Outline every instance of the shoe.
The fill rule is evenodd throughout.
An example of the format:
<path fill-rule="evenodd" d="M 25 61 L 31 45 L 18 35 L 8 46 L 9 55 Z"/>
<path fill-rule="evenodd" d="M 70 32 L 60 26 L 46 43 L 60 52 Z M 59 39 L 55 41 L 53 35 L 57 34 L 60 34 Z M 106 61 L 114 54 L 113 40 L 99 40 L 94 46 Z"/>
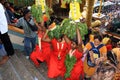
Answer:
<path fill-rule="evenodd" d="M 29 59 L 29 56 L 26 56 L 26 59 Z"/>
<path fill-rule="evenodd" d="M 7 56 L 3 56 L 1 62 L 0 60 L 0 65 L 2 65 L 6 63 L 9 59 L 9 56 L 5 55 Z"/>

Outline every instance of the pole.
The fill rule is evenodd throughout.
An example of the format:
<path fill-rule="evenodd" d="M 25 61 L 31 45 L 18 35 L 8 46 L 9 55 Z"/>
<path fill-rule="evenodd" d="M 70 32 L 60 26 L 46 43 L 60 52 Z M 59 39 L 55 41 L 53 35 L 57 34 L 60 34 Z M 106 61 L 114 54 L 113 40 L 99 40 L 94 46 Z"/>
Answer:
<path fill-rule="evenodd" d="M 102 4 L 102 0 L 100 0 L 100 4 L 98 14 L 98 18 L 101 14 Z"/>

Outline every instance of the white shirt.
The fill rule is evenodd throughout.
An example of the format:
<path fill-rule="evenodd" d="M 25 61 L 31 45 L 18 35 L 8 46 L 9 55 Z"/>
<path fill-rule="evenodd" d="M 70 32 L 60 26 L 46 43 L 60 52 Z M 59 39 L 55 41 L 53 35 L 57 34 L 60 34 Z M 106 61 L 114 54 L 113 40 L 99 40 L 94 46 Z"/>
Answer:
<path fill-rule="evenodd" d="M 7 20 L 5 15 L 5 11 L 3 6 L 0 2 L 0 30 L 1 34 L 3 34 L 7 32 L 8 32 L 8 27 Z"/>

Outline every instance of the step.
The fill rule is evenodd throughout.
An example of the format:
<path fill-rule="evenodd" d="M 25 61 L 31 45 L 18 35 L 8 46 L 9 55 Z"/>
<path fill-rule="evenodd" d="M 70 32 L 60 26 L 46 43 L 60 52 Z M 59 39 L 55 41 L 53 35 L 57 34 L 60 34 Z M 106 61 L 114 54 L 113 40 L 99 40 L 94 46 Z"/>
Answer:
<path fill-rule="evenodd" d="M 39 80 L 49 80 L 47 77 L 47 75 L 44 76 L 45 73 L 46 75 L 47 71 L 43 70 L 46 68 L 41 68 L 43 69 L 39 68 L 39 69 L 34 66 L 34 65 L 30 59 L 26 59 L 24 53 L 25 52 L 22 52 L 19 50 L 18 49 L 16 54 L 21 61 L 27 69 L 32 75 L 33 77 Z M 44 73 L 40 72 L 43 71 L 44 71 Z"/>
<path fill-rule="evenodd" d="M 10 59 L 10 61 L 14 68 L 18 74 L 20 76 L 21 80 L 34 80 L 34 79 L 30 73 L 27 69 L 22 62 L 21 60 L 20 62 L 20 60 L 16 55 L 15 53 Z"/>
<path fill-rule="evenodd" d="M 0 73 L 0 80 L 4 80 L 3 79 L 1 75 Z"/>
<path fill-rule="evenodd" d="M 38 80 L 55 80 L 55 79 L 50 79 L 50 78 L 48 78 L 48 76 L 47 76 L 47 71 L 49 70 L 47 69 L 46 63 L 44 62 L 43 63 L 40 63 L 40 67 L 39 68 L 36 68 L 33 63 L 30 59 L 27 59 L 25 58 L 24 52 L 19 52 L 19 50 L 18 50 L 18 53 L 20 53 L 20 54 L 16 54 L 19 58 L 23 62 L 28 70 L 29 70 L 30 72 L 35 74 L 34 72 L 38 71 L 37 72 L 40 72 L 38 73 L 39 75 L 38 76 L 42 77 L 43 79 L 40 79 L 36 76 L 38 78 Z M 62 80 L 61 77 L 58 77 L 57 80 Z M 31 67 L 30 66 L 31 66 Z M 33 71 L 32 71 L 33 70 Z M 40 74 L 39 73 L 40 73 Z"/>
<path fill-rule="evenodd" d="M 0 67 L 0 80 L 22 80 L 17 72 L 12 64 L 10 60 L 8 60 L 8 62 L 1 66 Z"/>

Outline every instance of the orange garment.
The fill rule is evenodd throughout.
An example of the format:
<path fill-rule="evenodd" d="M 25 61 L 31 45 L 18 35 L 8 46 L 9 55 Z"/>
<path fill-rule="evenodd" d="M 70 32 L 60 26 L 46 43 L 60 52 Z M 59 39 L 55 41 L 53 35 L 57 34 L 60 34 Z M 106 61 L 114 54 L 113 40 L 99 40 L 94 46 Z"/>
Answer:
<path fill-rule="evenodd" d="M 91 34 L 89 36 L 90 39 L 89 42 L 93 42 L 94 40 L 94 36 L 95 35 Z"/>
<path fill-rule="evenodd" d="M 100 51 L 101 56 L 106 53 L 107 53 L 107 49 L 106 46 L 102 46 L 104 47 L 101 47 L 99 51 Z M 85 47 L 86 48 L 87 48 L 88 52 L 92 47 L 90 43 L 87 43 Z"/>
<path fill-rule="evenodd" d="M 120 62 L 120 48 L 116 48 L 112 49 L 113 53 L 116 54 L 118 62 L 119 60 Z"/>
<path fill-rule="evenodd" d="M 48 21 L 48 16 L 45 14 L 44 13 L 42 17 L 45 23 L 46 22 Z"/>
<path fill-rule="evenodd" d="M 92 76 L 95 72 L 96 68 L 95 70 L 95 67 L 91 67 L 87 65 L 87 57 L 84 62 L 84 71 L 87 76 Z M 101 57 L 103 54 L 107 54 L 107 50 L 106 46 L 104 46 L 99 49 Z M 87 43 L 85 47 L 86 49 L 87 47 L 88 52 L 92 47 L 90 43 Z"/>
<path fill-rule="evenodd" d="M 91 76 L 95 73 L 96 69 L 95 67 L 89 67 L 87 64 L 87 58 L 86 58 L 83 65 L 84 65 L 84 71 L 85 75 L 90 76 Z"/>
<path fill-rule="evenodd" d="M 50 78 L 54 78 L 60 76 L 62 76 L 63 78 L 65 71 L 65 63 L 64 65 L 66 55 L 67 51 L 66 53 L 68 46 L 66 42 L 63 42 L 63 43 L 56 41 L 58 40 L 54 39 L 51 41 L 53 48 L 53 49 L 52 53 L 50 57 L 48 71 L 48 77 Z M 58 56 L 60 53 L 60 59 Z"/>

